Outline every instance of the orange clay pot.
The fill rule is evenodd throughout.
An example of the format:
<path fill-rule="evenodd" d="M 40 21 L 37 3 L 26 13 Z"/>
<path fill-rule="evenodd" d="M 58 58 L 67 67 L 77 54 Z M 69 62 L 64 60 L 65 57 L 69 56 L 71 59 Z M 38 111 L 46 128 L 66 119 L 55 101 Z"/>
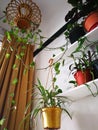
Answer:
<path fill-rule="evenodd" d="M 88 69 L 84 71 L 79 70 L 74 74 L 74 78 L 75 78 L 78 86 L 86 83 L 87 82 L 88 82 L 92 80 L 92 76 L 90 72 L 90 69 Z"/>
<path fill-rule="evenodd" d="M 98 10 L 96 11 L 95 11 L 89 14 L 85 20 L 84 23 L 84 28 L 85 28 L 87 32 L 89 32 L 94 29 L 94 28 L 98 26 Z"/>

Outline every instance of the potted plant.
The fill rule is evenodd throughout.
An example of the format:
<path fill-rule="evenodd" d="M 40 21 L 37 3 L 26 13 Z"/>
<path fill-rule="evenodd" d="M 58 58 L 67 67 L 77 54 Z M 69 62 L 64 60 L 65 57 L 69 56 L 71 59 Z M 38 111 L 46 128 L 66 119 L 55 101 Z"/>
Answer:
<path fill-rule="evenodd" d="M 32 117 L 35 118 L 39 112 L 42 114 L 42 120 L 44 129 L 58 129 L 60 128 L 61 120 L 61 115 L 62 111 L 65 111 L 68 115 L 71 119 L 72 118 L 66 107 L 66 104 L 64 103 L 68 103 L 70 101 L 67 97 L 59 95 L 63 92 L 62 91 L 56 84 L 55 86 L 56 81 L 56 77 L 52 77 L 52 86 L 51 86 L 48 88 L 42 85 L 42 84 L 38 78 L 38 84 L 34 84 L 37 90 L 35 95 L 34 93 L 35 97 L 36 104 L 32 112 Z M 56 71 L 58 75 L 59 72 L 59 66 L 57 67 L 58 62 L 56 65 Z"/>
<path fill-rule="evenodd" d="M 93 29 L 97 26 L 98 26 L 98 11 L 96 11 L 98 8 L 98 0 L 94 1 L 96 0 L 92 1 L 94 0 L 84 0 L 86 1 L 82 0 L 74 0 L 76 1 L 72 0 L 68 0 L 67 2 L 72 5 L 73 8 L 69 11 L 68 12 L 65 17 L 65 21 L 68 22 L 69 20 L 76 19 L 76 23 L 81 17 L 84 18 L 83 22 L 84 22 L 83 26 L 84 28 L 87 32 L 92 30 Z M 92 19 L 88 22 L 87 22 L 89 18 L 90 19 Z M 87 16 L 86 20 L 85 17 L 85 16 Z M 93 18 L 94 16 L 94 20 L 92 20 Z"/>
<path fill-rule="evenodd" d="M 65 17 L 65 20 L 66 22 L 72 19 L 73 18 L 78 18 L 83 17 L 87 15 L 91 12 L 96 10 L 97 8 L 98 10 L 98 0 L 94 1 L 96 0 L 92 1 L 94 0 L 84 0 L 86 1 L 82 0 L 70 0 L 66 1 L 73 7 L 71 10 L 69 10 Z"/>
<path fill-rule="evenodd" d="M 48 128 L 50 129 L 51 128 L 57 129 L 60 128 L 61 120 L 61 114 L 63 109 L 69 116 L 71 119 L 71 115 L 70 114 L 65 107 L 64 103 L 68 102 L 68 98 L 67 98 L 63 96 L 59 96 L 60 93 L 61 95 L 62 91 L 57 85 L 52 89 L 46 89 L 41 83 L 39 79 L 38 81 L 38 85 L 36 85 L 36 88 L 38 89 L 39 99 L 37 94 L 36 96 L 37 98 L 37 103 L 36 107 L 34 107 L 33 113 L 33 117 L 36 117 L 39 112 L 43 113 L 42 114 L 42 117 L 43 125 L 45 129 Z"/>
<path fill-rule="evenodd" d="M 93 53 L 92 55 L 90 51 L 86 52 L 88 53 L 82 52 L 82 54 L 80 58 L 78 57 L 74 57 L 73 53 L 71 56 L 73 58 L 74 62 L 75 63 L 72 63 L 69 67 L 69 69 L 72 73 L 73 74 L 78 86 L 92 80 L 93 79 L 94 79 L 93 69 L 92 64 L 92 59 Z"/>

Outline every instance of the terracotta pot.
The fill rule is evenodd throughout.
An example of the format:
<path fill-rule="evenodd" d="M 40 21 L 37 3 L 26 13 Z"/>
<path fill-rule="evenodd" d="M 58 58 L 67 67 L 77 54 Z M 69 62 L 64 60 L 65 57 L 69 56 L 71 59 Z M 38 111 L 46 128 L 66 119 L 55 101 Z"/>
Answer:
<path fill-rule="evenodd" d="M 74 75 L 74 79 L 75 78 L 78 86 L 86 83 L 87 82 L 92 80 L 92 76 L 90 72 L 90 69 L 86 69 L 88 70 L 82 71 L 81 70 L 77 71 Z"/>
<path fill-rule="evenodd" d="M 96 11 L 95 11 L 89 14 L 85 20 L 84 23 L 84 28 L 85 28 L 87 32 L 89 32 L 94 29 L 94 28 L 98 26 L 98 10 Z"/>
<path fill-rule="evenodd" d="M 43 108 L 42 111 L 42 120 L 44 129 L 59 129 L 61 124 L 61 117 L 62 109 L 58 107 L 50 107 L 46 108 Z"/>

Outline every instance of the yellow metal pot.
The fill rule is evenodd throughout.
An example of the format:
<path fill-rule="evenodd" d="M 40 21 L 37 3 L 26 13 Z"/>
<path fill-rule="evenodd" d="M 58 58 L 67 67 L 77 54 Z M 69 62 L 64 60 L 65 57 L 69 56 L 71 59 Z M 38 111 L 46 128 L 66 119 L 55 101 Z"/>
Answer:
<path fill-rule="evenodd" d="M 42 111 L 42 118 L 43 126 L 45 129 L 50 128 L 48 129 L 52 128 L 55 129 L 59 129 L 61 124 L 61 115 L 62 109 L 58 107 L 46 107 L 48 108 L 43 108 Z"/>

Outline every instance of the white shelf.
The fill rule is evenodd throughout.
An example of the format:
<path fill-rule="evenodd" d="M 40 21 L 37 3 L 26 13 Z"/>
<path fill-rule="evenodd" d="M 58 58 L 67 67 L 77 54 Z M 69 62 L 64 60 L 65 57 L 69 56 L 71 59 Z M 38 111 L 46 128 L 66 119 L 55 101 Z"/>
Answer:
<path fill-rule="evenodd" d="M 76 48 L 78 47 L 77 40 L 76 42 L 70 45 L 69 46 L 67 50 L 64 55 L 63 54 L 63 52 L 62 52 L 55 57 L 54 58 L 54 62 L 55 62 L 63 55 L 63 59 L 65 59 L 65 63 L 67 63 L 71 61 L 72 59 L 69 57 L 71 54 L 75 49 Z M 85 35 L 87 38 L 88 39 L 93 42 L 93 41 L 97 41 L 98 39 L 98 27 L 97 27 L 90 32 Z M 88 44 L 87 41 L 86 44 Z M 85 43 L 84 42 L 84 44 L 85 44 Z"/>
<path fill-rule="evenodd" d="M 62 96 L 66 96 L 67 97 L 73 101 L 76 101 L 86 97 L 92 95 L 90 91 L 86 85 L 84 84 L 85 85 L 81 85 L 77 87 L 73 87 L 68 90 L 65 90 L 67 91 L 63 93 Z M 65 65 L 68 69 L 69 64 L 72 62 L 72 58 L 69 57 L 74 50 L 78 47 L 77 40 L 75 43 L 71 44 L 67 50 L 64 55 L 63 54 L 63 52 L 59 54 L 54 58 L 54 62 L 58 61 L 58 59 L 59 59 L 63 56 L 63 59 L 65 59 Z M 86 36 L 88 40 L 93 42 L 98 40 L 98 27 L 95 28 L 95 29 L 85 35 Z M 87 83 L 89 86 L 91 90 L 95 95 L 96 93 L 98 88 L 97 89 L 95 85 L 94 84 L 94 83 L 98 86 L 98 79 L 91 81 Z M 89 43 L 88 44 L 86 40 L 83 45 L 88 45 Z M 61 73 L 61 77 L 65 76 L 64 77 L 65 78 L 66 78 L 65 75 L 65 72 L 63 76 Z M 68 72 L 66 74 L 68 77 Z M 75 54 L 78 55 L 79 55 L 79 53 Z M 62 85 L 63 87 L 66 83 L 63 85 Z"/>
<path fill-rule="evenodd" d="M 83 85 L 81 85 L 77 87 L 70 89 L 63 93 L 62 96 L 66 96 L 67 97 L 73 101 L 76 101 L 82 99 L 91 95 L 93 96 L 88 88 L 84 83 Z M 96 95 L 98 87 L 96 89 L 96 85 L 95 87 L 94 83 L 98 86 L 98 79 L 91 81 L 86 84 L 88 84 L 90 88 L 94 95 L 95 93 Z"/>

